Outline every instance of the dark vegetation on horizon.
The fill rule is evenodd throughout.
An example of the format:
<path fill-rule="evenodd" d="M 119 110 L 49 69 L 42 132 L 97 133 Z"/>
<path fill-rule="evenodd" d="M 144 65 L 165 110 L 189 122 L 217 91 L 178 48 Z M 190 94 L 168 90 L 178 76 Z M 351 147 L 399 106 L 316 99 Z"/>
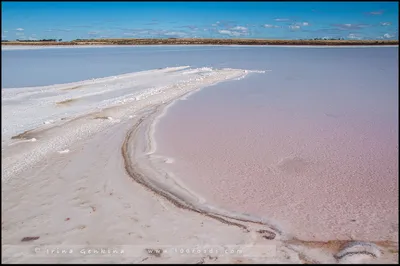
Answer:
<path fill-rule="evenodd" d="M 23 40 L 17 39 L 14 41 L 6 40 L 2 40 L 2 42 L 62 42 L 62 39 L 48 39 L 32 40 Z"/>
<path fill-rule="evenodd" d="M 2 44 L 7 45 L 24 45 L 22 44 L 31 45 L 207 45 L 205 44 L 214 45 L 398 45 L 398 40 L 346 40 L 342 38 L 316 38 L 310 39 L 288 40 L 258 39 L 233 39 L 189 38 L 166 38 L 162 39 L 152 38 L 130 39 L 124 39 L 78 39 L 71 41 L 64 41 L 60 39 L 22 40 L 17 40 L 13 41 L 7 40 L 2 40 Z"/>

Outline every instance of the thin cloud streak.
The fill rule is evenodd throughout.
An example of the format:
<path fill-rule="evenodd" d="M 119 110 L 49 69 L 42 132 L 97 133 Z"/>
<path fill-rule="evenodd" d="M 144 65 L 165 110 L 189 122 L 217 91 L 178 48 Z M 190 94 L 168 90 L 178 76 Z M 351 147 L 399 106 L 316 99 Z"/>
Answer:
<path fill-rule="evenodd" d="M 367 15 L 371 15 L 376 16 L 381 15 L 385 12 L 383 10 L 380 10 L 376 11 L 368 12 Z"/>
<path fill-rule="evenodd" d="M 278 22 L 286 22 L 290 21 L 290 19 L 284 18 L 276 18 L 275 21 Z"/>
<path fill-rule="evenodd" d="M 345 24 L 331 24 L 331 26 L 342 29 L 347 30 L 357 30 L 365 28 L 371 26 L 367 24 L 353 24 L 347 23 Z"/>
<path fill-rule="evenodd" d="M 263 27 L 266 28 L 281 28 L 281 26 L 269 24 L 264 24 Z"/>
<path fill-rule="evenodd" d="M 46 32 L 69 32 L 73 30 L 70 29 L 50 29 L 46 30 Z"/>

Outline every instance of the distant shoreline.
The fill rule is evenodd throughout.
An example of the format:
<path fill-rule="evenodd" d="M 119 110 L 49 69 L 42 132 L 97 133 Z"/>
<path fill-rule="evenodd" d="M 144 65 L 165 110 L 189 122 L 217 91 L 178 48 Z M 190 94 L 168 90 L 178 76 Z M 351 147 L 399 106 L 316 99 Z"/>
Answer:
<path fill-rule="evenodd" d="M 184 48 L 193 47 L 191 48 L 200 47 L 206 48 L 216 47 L 220 47 L 233 48 L 261 48 L 259 49 L 268 48 L 277 48 L 310 49 L 359 49 L 366 48 L 364 49 L 385 48 L 398 48 L 398 45 L 233 45 L 225 45 L 227 44 L 219 45 L 212 45 L 208 44 L 200 45 L 195 44 L 191 45 L 183 45 L 175 44 L 177 45 L 170 44 L 172 45 L 1 45 L 1 52 L 11 51 L 34 50 L 49 50 L 58 49 L 94 49 L 117 48 L 138 48 L 142 47 L 153 48 L 160 47 L 158 48 L 167 47 Z"/>
<path fill-rule="evenodd" d="M 250 39 L 92 39 L 90 40 L 58 41 L 2 41 L 2 46 L 51 46 L 85 46 L 134 45 L 252 45 L 295 46 L 375 46 L 398 45 L 400 41 L 396 40 L 272 40 Z"/>

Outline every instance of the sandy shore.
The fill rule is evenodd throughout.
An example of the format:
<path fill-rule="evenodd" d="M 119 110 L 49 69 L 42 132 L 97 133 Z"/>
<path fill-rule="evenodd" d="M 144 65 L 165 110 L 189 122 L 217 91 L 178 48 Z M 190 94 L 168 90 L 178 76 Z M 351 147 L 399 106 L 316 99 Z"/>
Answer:
<path fill-rule="evenodd" d="M 226 80 L 244 77 L 249 72 L 244 70 L 177 67 L 128 74 L 100 79 L 42 87 L 10 89 L 2 90 L 2 197 L 2 262 L 7 263 L 78 263 L 257 263 L 285 263 L 397 262 L 397 243 L 387 242 L 368 243 L 353 241 L 307 242 L 295 239 L 271 222 L 244 214 L 235 213 L 208 205 L 205 199 L 189 190 L 182 183 L 163 172 L 154 159 L 150 160 L 156 144 L 153 140 L 154 126 L 166 106 L 177 99 L 202 88 Z"/>

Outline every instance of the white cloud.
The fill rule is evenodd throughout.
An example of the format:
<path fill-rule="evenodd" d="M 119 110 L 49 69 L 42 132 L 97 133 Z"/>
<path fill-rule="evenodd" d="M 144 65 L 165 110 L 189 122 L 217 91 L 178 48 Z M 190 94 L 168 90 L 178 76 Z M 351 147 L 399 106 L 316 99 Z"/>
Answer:
<path fill-rule="evenodd" d="M 383 26 L 388 26 L 392 24 L 389 22 L 381 22 L 380 25 Z"/>
<path fill-rule="evenodd" d="M 290 21 L 289 20 L 291 19 L 283 18 L 279 18 L 275 19 L 275 21 L 280 22 Z"/>
<path fill-rule="evenodd" d="M 309 26 L 309 23 L 307 22 L 297 22 L 299 23 L 294 23 L 291 25 L 289 25 L 289 28 L 292 30 L 297 30 L 301 29 L 302 26 Z"/>
<path fill-rule="evenodd" d="M 25 34 L 22 32 L 17 32 L 16 35 L 19 36 L 23 36 Z"/>
<path fill-rule="evenodd" d="M 123 33 L 123 35 L 130 36 L 134 36 L 137 34 L 133 33 Z"/>
<path fill-rule="evenodd" d="M 212 26 L 216 27 L 218 25 L 216 24 L 212 24 Z"/>
<path fill-rule="evenodd" d="M 46 30 L 46 32 L 69 32 L 72 30 L 70 29 L 50 29 Z"/>
<path fill-rule="evenodd" d="M 243 35 L 243 33 L 234 31 L 226 30 L 219 30 L 218 32 L 221 34 L 225 35 L 234 36 L 236 37 L 239 36 Z"/>
<path fill-rule="evenodd" d="M 350 33 L 347 37 L 350 39 L 355 39 L 360 40 L 361 38 L 359 35 L 351 33 L 351 35 Z"/>
<path fill-rule="evenodd" d="M 389 35 L 391 34 L 387 33 L 382 36 L 385 38 L 392 38 L 395 36 L 393 35 Z"/>
<path fill-rule="evenodd" d="M 5 31 L 2 32 L 7 33 L 9 32 L 5 30 Z"/>
<path fill-rule="evenodd" d="M 218 30 L 219 33 L 225 35 L 233 36 L 237 37 L 239 36 L 248 35 L 248 28 L 243 26 L 236 26 L 234 27 L 233 27 L 228 30 L 229 29 Z"/>
<path fill-rule="evenodd" d="M 382 15 L 384 11 L 382 10 L 377 11 L 370 12 L 367 14 L 374 15 Z"/>
<path fill-rule="evenodd" d="M 280 28 L 280 26 L 270 24 L 266 24 L 262 26 L 265 28 Z"/>
<path fill-rule="evenodd" d="M 37 40 L 37 39 L 33 37 L 30 37 L 27 39 L 32 40 Z"/>
<path fill-rule="evenodd" d="M 297 30 L 301 28 L 299 25 L 291 25 L 288 27 L 292 30 Z"/>
<path fill-rule="evenodd" d="M 17 28 L 16 31 L 24 31 L 24 29 L 22 28 Z"/>
<path fill-rule="evenodd" d="M 8 36 L 2 35 L 2 39 L 7 37 Z"/>
<path fill-rule="evenodd" d="M 232 32 L 228 30 L 219 30 L 217 31 L 221 34 L 225 34 L 230 35 Z"/>
<path fill-rule="evenodd" d="M 242 26 L 237 26 L 233 28 L 232 29 L 232 30 L 247 31 L 247 28 Z"/>

